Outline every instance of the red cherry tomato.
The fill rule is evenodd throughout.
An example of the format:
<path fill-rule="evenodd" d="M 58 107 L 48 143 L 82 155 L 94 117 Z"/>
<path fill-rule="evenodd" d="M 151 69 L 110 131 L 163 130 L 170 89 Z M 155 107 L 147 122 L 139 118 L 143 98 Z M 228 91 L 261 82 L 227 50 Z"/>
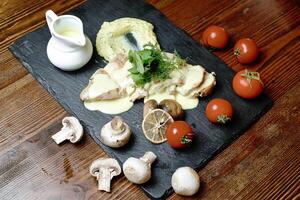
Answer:
<path fill-rule="evenodd" d="M 231 119 L 233 115 L 233 110 L 232 106 L 230 102 L 224 99 L 218 98 L 214 98 L 216 99 L 213 99 L 207 104 L 206 109 L 206 115 L 210 122 L 211 121 L 213 123 L 219 123 L 224 124 L 231 120 Z"/>
<path fill-rule="evenodd" d="M 225 48 L 228 43 L 229 39 L 229 35 L 227 31 L 223 28 L 218 26 L 212 25 L 214 26 L 210 26 L 204 30 L 202 37 L 203 44 L 207 47 L 211 47 L 219 49 Z"/>
<path fill-rule="evenodd" d="M 261 80 L 260 75 L 258 72 L 252 71 L 245 69 L 246 70 L 239 71 L 234 77 L 232 83 L 233 90 L 234 90 L 236 94 L 243 98 L 250 99 L 258 97 L 263 91 L 264 88 L 263 83 Z"/>
<path fill-rule="evenodd" d="M 235 44 L 234 49 L 234 54 L 237 58 L 240 63 L 244 64 L 248 64 L 254 62 L 257 58 L 259 54 L 259 49 L 256 43 L 252 39 L 248 38 L 243 38 L 245 39 L 241 39 Z"/>
<path fill-rule="evenodd" d="M 166 135 L 167 140 L 171 147 L 178 149 L 178 148 L 182 148 L 186 147 L 193 141 L 194 135 L 191 127 L 187 122 L 183 121 L 175 121 L 167 126 Z"/>

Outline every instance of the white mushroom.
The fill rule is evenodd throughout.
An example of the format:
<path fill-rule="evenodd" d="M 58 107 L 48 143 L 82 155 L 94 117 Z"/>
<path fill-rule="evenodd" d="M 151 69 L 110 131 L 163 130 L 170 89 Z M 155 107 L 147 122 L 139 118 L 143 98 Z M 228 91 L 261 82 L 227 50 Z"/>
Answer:
<path fill-rule="evenodd" d="M 101 142 L 110 147 L 116 148 L 121 147 L 128 143 L 129 139 L 130 139 L 131 133 L 129 126 L 123 121 L 121 117 L 117 116 L 116 116 L 111 121 L 104 125 L 101 131 L 100 136 Z"/>
<path fill-rule="evenodd" d="M 180 195 L 187 196 L 191 196 L 195 194 L 199 190 L 200 184 L 200 180 L 199 176 L 195 170 L 189 167 L 180 167 L 173 173 L 171 181 L 171 184 L 175 192 L 176 193 Z"/>
<path fill-rule="evenodd" d="M 149 151 L 144 154 L 144 156 L 138 159 L 133 157 L 128 158 L 124 163 L 123 166 L 123 170 L 124 174 L 128 180 L 134 183 L 138 184 L 142 184 L 148 181 L 151 177 L 151 165 L 155 160 L 157 157 L 154 153 Z"/>
<path fill-rule="evenodd" d="M 94 161 L 93 161 L 90 167 L 90 174 L 95 177 L 97 178 L 98 184 L 98 190 L 102 190 L 108 192 L 110 192 L 111 181 L 114 176 L 116 176 L 120 175 L 121 171 L 121 168 L 119 164 L 116 159 L 110 158 L 100 158 Z"/>
<path fill-rule="evenodd" d="M 58 144 L 62 143 L 63 141 L 68 140 L 72 143 L 76 143 L 77 142 L 82 138 L 83 134 L 83 128 L 79 121 L 79 120 L 74 117 L 65 117 L 62 121 L 62 125 L 63 125 L 62 129 L 58 132 L 56 134 L 52 135 L 52 139 Z"/>

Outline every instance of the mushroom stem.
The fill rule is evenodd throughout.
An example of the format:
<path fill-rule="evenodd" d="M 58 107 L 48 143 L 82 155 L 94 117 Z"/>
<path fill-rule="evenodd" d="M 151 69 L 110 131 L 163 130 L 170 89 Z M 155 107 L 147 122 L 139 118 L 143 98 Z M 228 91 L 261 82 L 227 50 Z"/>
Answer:
<path fill-rule="evenodd" d="M 54 141 L 58 144 L 59 144 L 68 139 L 70 139 L 71 134 L 72 136 L 73 130 L 64 128 L 63 127 L 60 131 L 55 134 L 51 136 Z"/>
<path fill-rule="evenodd" d="M 150 165 L 156 160 L 157 156 L 152 152 L 149 151 L 145 153 L 144 156 L 143 156 L 139 159 L 149 164 Z"/>
<path fill-rule="evenodd" d="M 124 123 L 121 117 L 117 116 L 113 118 L 111 122 L 111 126 L 114 131 L 113 133 L 115 134 L 119 134 L 123 132 L 125 128 Z"/>
<path fill-rule="evenodd" d="M 101 168 L 100 167 L 99 172 L 97 176 L 98 184 L 98 190 L 103 190 L 107 192 L 108 192 L 112 191 L 110 190 L 111 180 L 111 174 L 109 169 L 105 168 Z"/>

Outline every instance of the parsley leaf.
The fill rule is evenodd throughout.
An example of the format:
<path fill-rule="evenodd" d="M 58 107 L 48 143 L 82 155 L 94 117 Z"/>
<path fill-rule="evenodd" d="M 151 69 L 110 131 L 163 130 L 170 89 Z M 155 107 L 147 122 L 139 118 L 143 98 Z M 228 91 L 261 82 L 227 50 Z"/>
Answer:
<path fill-rule="evenodd" d="M 153 81 L 151 80 L 158 81 L 165 80 L 170 78 L 170 73 L 174 70 L 181 68 L 186 63 L 184 59 L 183 60 L 175 50 L 173 58 L 168 58 L 159 48 L 157 45 L 148 44 L 145 45 L 143 50 L 134 51 L 136 50 L 130 50 L 128 56 L 133 68 L 129 69 L 131 76 L 137 86 L 140 87 L 144 86 L 147 83 Z"/>
<path fill-rule="evenodd" d="M 137 53 L 136 52 L 131 50 L 130 52 L 129 50 L 129 60 L 135 67 L 137 72 L 141 73 L 142 75 L 144 72 L 144 68 L 141 56 Z"/>

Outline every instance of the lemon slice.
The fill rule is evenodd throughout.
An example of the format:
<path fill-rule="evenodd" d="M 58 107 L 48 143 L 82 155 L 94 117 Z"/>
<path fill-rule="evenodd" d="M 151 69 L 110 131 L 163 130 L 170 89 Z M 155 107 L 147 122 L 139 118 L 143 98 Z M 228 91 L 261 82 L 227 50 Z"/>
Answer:
<path fill-rule="evenodd" d="M 143 132 L 146 138 L 153 143 L 157 144 L 165 142 L 167 139 L 165 135 L 166 130 L 168 125 L 174 121 L 170 114 L 165 111 L 161 109 L 154 109 L 146 115 L 142 123 L 142 126 Z"/>

